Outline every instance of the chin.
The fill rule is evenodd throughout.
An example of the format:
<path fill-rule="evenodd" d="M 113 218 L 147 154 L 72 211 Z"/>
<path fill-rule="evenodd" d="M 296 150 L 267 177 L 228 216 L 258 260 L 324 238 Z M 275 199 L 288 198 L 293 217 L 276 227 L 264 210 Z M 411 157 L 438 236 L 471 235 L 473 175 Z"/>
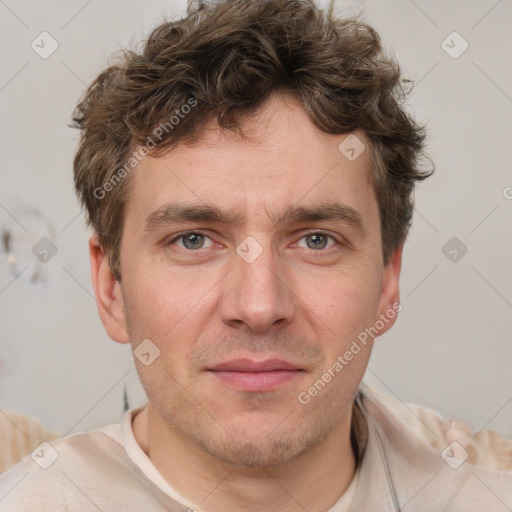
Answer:
<path fill-rule="evenodd" d="M 205 439 L 202 444 L 203 449 L 219 460 L 232 465 L 256 468 L 267 468 L 285 464 L 305 454 L 324 439 L 328 434 L 324 428 L 313 428 L 309 425 L 297 423 L 295 427 L 289 430 L 279 430 L 274 423 L 266 428 L 263 422 L 259 421 L 255 424 L 245 424 L 245 429 L 238 425 L 235 433 L 231 429 L 231 435 L 227 433 L 223 441 L 212 439 Z"/>
<path fill-rule="evenodd" d="M 243 466 L 251 468 L 267 468 L 285 464 L 301 454 L 304 450 L 302 446 L 299 446 L 295 443 L 289 444 L 286 442 L 260 443 L 248 441 L 241 446 L 234 442 L 229 445 L 219 446 L 209 446 L 207 449 L 214 457 L 223 462 L 237 466 Z"/>

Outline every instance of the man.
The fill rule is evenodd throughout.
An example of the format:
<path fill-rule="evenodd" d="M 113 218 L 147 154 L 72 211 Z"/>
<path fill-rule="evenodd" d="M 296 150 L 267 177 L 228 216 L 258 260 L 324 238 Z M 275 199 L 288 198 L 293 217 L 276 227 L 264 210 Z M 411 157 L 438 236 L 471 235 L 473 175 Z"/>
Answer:
<path fill-rule="evenodd" d="M 94 231 L 90 244 L 93 283 L 102 322 L 112 340 L 132 345 L 137 370 L 148 397 L 147 406 L 129 411 L 120 424 L 68 437 L 43 446 L 0 479 L 1 510 L 302 511 L 499 511 L 512 506 L 512 473 L 480 469 L 466 462 L 465 440 L 452 431 L 443 454 L 425 443 L 361 383 L 375 337 L 391 328 L 400 309 L 399 284 L 402 250 L 412 216 L 414 183 L 430 174 L 418 168 L 425 134 L 402 108 L 399 67 L 383 54 L 376 32 L 356 20 L 338 20 L 304 0 L 237 1 L 199 8 L 182 21 L 160 25 L 152 34 L 140 55 L 132 52 L 97 76 L 73 116 L 83 135 L 75 159 L 75 185 Z"/>

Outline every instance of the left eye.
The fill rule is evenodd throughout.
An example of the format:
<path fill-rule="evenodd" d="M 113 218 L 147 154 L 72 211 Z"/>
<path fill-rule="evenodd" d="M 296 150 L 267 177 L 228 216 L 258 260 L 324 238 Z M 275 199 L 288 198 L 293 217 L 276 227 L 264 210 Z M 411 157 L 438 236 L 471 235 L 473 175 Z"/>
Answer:
<path fill-rule="evenodd" d="M 323 233 L 311 233 L 301 238 L 298 244 L 299 246 L 304 247 L 304 245 L 300 245 L 300 242 L 304 240 L 306 241 L 306 248 L 316 250 L 323 249 L 332 247 L 336 243 L 334 239 L 330 236 Z M 329 238 L 333 243 L 328 247 L 326 246 L 329 244 Z"/>
<path fill-rule="evenodd" d="M 176 242 L 181 241 L 181 248 L 189 250 L 196 250 L 200 249 L 205 248 L 205 243 L 208 239 L 212 243 L 211 239 L 207 236 L 201 233 L 197 232 L 190 232 L 183 235 L 178 236 L 169 242 L 171 244 L 178 243 Z M 212 246 L 210 244 L 208 247 Z"/>

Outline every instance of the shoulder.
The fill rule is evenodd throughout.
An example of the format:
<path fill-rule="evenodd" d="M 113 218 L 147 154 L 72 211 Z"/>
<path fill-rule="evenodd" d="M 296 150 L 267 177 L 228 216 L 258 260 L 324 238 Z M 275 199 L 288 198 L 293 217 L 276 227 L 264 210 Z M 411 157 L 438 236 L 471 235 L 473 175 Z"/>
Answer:
<path fill-rule="evenodd" d="M 512 471 L 512 440 L 508 439 L 502 435 L 492 430 L 482 430 L 475 433 L 473 428 L 467 422 L 453 418 L 445 418 L 435 410 L 416 404 L 404 402 L 371 386 L 366 386 L 367 393 L 387 408 L 389 413 L 393 414 L 396 418 L 419 438 L 430 446 L 441 452 L 453 443 L 464 448 L 465 463 L 484 469 L 498 471 Z"/>
<path fill-rule="evenodd" d="M 2 511 L 47 511 L 66 510 L 67 503 L 88 510 L 94 498 L 87 493 L 105 485 L 105 475 L 108 475 L 109 483 L 116 487 L 120 480 L 126 481 L 129 472 L 123 470 L 123 465 L 129 469 L 130 462 L 123 448 L 118 442 L 101 430 L 69 435 L 50 442 L 44 442 L 18 464 L 0 476 L 0 502 Z"/>
<path fill-rule="evenodd" d="M 490 512 L 501 509 L 504 503 L 512 503 L 512 471 L 498 470 L 493 460 L 499 460 L 502 454 L 485 454 L 484 445 L 478 445 L 493 467 L 482 467 L 474 463 L 483 457 L 473 451 L 470 459 L 470 441 L 479 442 L 469 438 L 464 428 L 454 429 L 451 421 L 444 419 L 434 411 L 415 406 L 413 413 L 416 419 L 410 422 L 395 410 L 396 405 L 390 404 L 390 400 L 364 386 L 356 400 L 364 415 L 367 427 L 368 449 L 361 463 L 367 466 L 365 474 L 369 482 L 371 475 L 378 475 L 381 493 L 404 508 L 409 501 L 411 511 L 437 510 Z"/>

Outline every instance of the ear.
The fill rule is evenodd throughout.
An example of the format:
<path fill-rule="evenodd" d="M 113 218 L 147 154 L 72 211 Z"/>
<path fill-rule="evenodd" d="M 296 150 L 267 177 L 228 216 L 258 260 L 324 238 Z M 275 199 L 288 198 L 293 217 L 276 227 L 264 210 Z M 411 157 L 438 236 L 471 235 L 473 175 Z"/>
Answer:
<path fill-rule="evenodd" d="M 119 343 L 129 343 L 129 338 L 126 326 L 126 320 L 122 294 L 120 284 L 115 277 L 109 265 L 104 249 L 99 243 L 97 234 L 93 234 L 90 238 L 89 243 L 90 260 L 93 285 L 99 314 L 102 322 L 110 338 Z"/>
<path fill-rule="evenodd" d="M 378 336 L 382 335 L 394 325 L 399 312 L 402 308 L 400 303 L 399 286 L 399 280 L 402 262 L 403 244 L 400 244 L 393 252 L 388 263 L 384 269 L 379 307 L 378 317 L 376 320 L 376 325 L 380 325 L 384 324 L 382 328 L 378 328 Z"/>

